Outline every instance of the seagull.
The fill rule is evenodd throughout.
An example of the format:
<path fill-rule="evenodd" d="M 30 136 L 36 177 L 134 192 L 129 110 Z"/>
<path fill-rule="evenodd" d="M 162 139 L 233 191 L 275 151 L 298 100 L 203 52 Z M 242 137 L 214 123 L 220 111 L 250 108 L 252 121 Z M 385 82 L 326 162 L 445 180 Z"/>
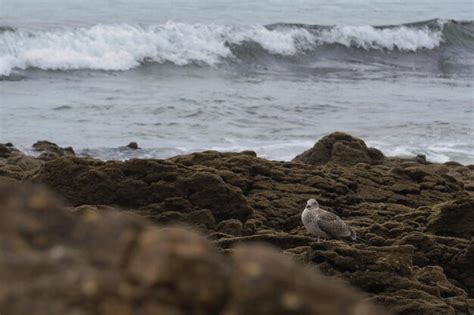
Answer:
<path fill-rule="evenodd" d="M 348 225 L 337 215 L 325 210 L 319 208 L 318 202 L 314 199 L 309 199 L 307 202 L 306 207 L 302 213 L 302 221 L 307 231 L 311 234 L 317 236 L 317 240 L 319 244 L 320 238 L 326 239 L 328 238 L 345 239 L 350 239 L 354 242 L 357 238 L 356 234 L 349 225 Z"/>

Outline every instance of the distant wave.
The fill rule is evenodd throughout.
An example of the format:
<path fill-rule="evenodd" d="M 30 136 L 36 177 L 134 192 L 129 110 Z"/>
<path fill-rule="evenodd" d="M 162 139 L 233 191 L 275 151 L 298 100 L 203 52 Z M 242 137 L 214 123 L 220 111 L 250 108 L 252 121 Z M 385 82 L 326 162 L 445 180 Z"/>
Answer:
<path fill-rule="evenodd" d="M 147 62 L 164 63 L 172 63 L 179 66 L 193 64 L 214 66 L 224 62 L 238 61 L 243 50 L 256 54 L 261 53 L 284 56 L 296 56 L 310 53 L 321 47 L 336 46 L 369 51 L 386 51 L 415 52 L 435 49 L 442 45 L 461 44 L 465 41 L 472 41 L 474 37 L 474 22 L 465 22 L 433 20 L 417 23 L 389 26 L 327 26 L 292 24 L 254 25 L 236 26 L 209 24 L 188 24 L 172 22 L 144 27 L 137 25 L 120 24 L 114 25 L 98 25 L 88 28 L 62 29 L 43 31 L 16 30 L 6 26 L 0 27 L 0 76 L 8 76 L 16 69 L 37 68 L 47 70 L 67 70 L 86 69 L 109 70 L 128 70 Z"/>

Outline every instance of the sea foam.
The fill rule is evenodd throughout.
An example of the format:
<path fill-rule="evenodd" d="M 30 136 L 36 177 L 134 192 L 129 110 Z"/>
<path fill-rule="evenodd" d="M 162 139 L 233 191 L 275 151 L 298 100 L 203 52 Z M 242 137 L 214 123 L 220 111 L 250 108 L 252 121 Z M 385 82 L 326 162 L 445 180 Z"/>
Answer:
<path fill-rule="evenodd" d="M 323 45 L 336 44 L 363 49 L 414 51 L 421 49 L 433 49 L 442 43 L 442 31 L 426 28 L 413 28 L 403 26 L 383 29 L 370 26 L 340 26 L 318 29 L 290 26 L 271 29 L 261 25 L 234 26 L 210 24 L 190 24 L 170 22 L 164 24 L 144 27 L 137 25 L 120 24 L 114 25 L 96 25 L 88 28 L 62 29 L 43 31 L 29 31 L 19 30 L 0 32 L 0 76 L 9 76 L 14 69 L 38 68 L 46 70 L 73 70 L 77 69 L 126 70 L 136 67 L 145 62 L 170 63 L 178 65 L 199 64 L 213 66 L 230 59 L 236 59 L 231 47 L 249 43 L 257 44 L 269 54 L 274 54 L 290 56 L 305 53 Z"/>
<path fill-rule="evenodd" d="M 380 29 L 369 26 L 341 26 L 320 32 L 319 40 L 324 43 L 339 44 L 349 47 L 354 47 L 368 49 L 383 49 L 392 50 L 396 49 L 404 51 L 415 51 L 419 49 L 432 49 L 438 47 L 442 40 L 442 32 L 438 31 L 432 31 L 425 27 L 420 29 L 401 26 L 402 27 Z"/>

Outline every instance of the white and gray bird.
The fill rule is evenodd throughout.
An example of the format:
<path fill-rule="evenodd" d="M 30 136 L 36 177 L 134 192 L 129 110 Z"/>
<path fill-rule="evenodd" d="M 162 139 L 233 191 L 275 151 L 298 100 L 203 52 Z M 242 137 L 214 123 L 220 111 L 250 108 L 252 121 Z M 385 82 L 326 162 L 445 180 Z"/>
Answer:
<path fill-rule="evenodd" d="M 302 221 L 307 231 L 317 237 L 318 243 L 321 238 L 326 239 L 330 238 L 341 239 L 347 239 L 356 240 L 357 238 L 356 234 L 349 225 L 344 222 L 340 217 L 333 213 L 319 208 L 318 202 L 314 199 L 311 199 L 307 201 L 306 207 L 302 213 Z"/>

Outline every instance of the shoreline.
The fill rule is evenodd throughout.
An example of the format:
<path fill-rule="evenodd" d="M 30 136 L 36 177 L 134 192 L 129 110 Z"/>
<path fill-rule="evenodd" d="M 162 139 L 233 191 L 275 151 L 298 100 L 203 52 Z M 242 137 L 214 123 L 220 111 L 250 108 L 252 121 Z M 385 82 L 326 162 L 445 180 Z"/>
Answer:
<path fill-rule="evenodd" d="M 110 161 L 125 161 L 133 159 L 167 160 L 182 156 L 208 152 L 231 153 L 254 152 L 256 157 L 273 162 L 292 162 L 294 158 L 304 152 L 295 153 L 292 158 L 286 159 L 277 159 L 269 157 L 264 154 L 259 154 L 253 148 L 231 149 L 227 150 L 223 149 L 205 148 L 193 151 L 182 148 L 164 148 L 163 151 L 179 151 L 181 152 L 173 155 L 168 154 L 164 157 L 156 156 L 149 152 L 159 150 L 159 148 L 141 147 L 137 142 L 133 141 L 125 145 L 114 147 L 106 147 L 86 148 L 78 149 L 72 146 L 66 146 L 62 147 L 54 142 L 47 140 L 39 140 L 29 147 L 23 145 L 19 146 L 12 142 L 0 143 L 0 146 L 7 146 L 22 155 L 41 160 L 46 160 L 49 158 L 41 158 L 41 154 L 51 154 L 56 157 L 64 156 L 61 152 L 64 149 L 72 151 L 74 156 L 81 158 L 88 158 L 100 160 L 105 162 Z M 376 148 L 383 153 L 387 161 L 404 162 L 411 162 L 416 161 L 420 157 L 425 160 L 427 164 L 442 164 L 447 165 L 454 164 L 467 167 L 474 167 L 473 163 L 465 163 L 454 160 L 439 161 L 431 159 L 424 154 L 410 154 L 406 153 L 399 155 L 385 155 L 386 151 Z M 102 158 L 104 150 L 114 151 L 117 154 L 121 154 L 125 157 L 119 159 L 115 158 Z M 321 136 L 322 139 L 331 133 Z M 137 145 L 137 147 L 129 147 L 132 145 Z M 310 150 L 313 147 L 309 147 L 306 151 Z M 39 150 L 34 147 L 39 146 Z M 378 147 L 375 144 L 374 148 Z"/>
<path fill-rule="evenodd" d="M 133 214 L 128 220 L 139 218 L 153 225 L 185 224 L 199 230 L 219 250 L 233 255 L 235 245 L 257 242 L 269 244 L 293 260 L 316 268 L 324 275 L 344 281 L 368 295 L 365 299 L 396 313 L 407 312 L 434 313 L 438 312 L 467 314 L 474 309 L 474 270 L 470 261 L 474 254 L 474 166 L 450 162 L 442 164 L 429 162 L 421 156 L 408 159 L 385 157 L 381 151 L 367 147 L 363 141 L 343 133 L 332 133 L 318 141 L 313 148 L 299 155 L 291 162 L 273 161 L 257 157 L 254 151 L 233 153 L 212 151 L 198 152 L 165 159 L 134 159 L 122 161 L 105 161 L 75 156 L 73 148 L 62 148 L 47 142 L 36 143 L 39 157 L 25 156 L 11 146 L 0 145 L 0 180 L 9 183 L 29 183 L 45 186 L 64 201 L 66 211 L 76 218 L 99 218 L 106 226 L 109 213 Z M 335 213 L 348 222 L 367 243 L 348 243 L 332 239 L 318 243 L 304 231 L 300 218 L 306 199 L 317 198 L 322 207 Z M 93 233 L 82 241 L 85 250 L 93 250 L 92 242 L 98 241 Z M 104 246 L 110 246 L 115 240 L 102 239 Z M 126 232 L 119 229 L 114 232 L 119 239 Z M 143 258 L 150 264 L 156 257 Z M 211 276 L 197 282 L 213 281 Z M 52 245 L 58 242 L 45 236 Z"/>

